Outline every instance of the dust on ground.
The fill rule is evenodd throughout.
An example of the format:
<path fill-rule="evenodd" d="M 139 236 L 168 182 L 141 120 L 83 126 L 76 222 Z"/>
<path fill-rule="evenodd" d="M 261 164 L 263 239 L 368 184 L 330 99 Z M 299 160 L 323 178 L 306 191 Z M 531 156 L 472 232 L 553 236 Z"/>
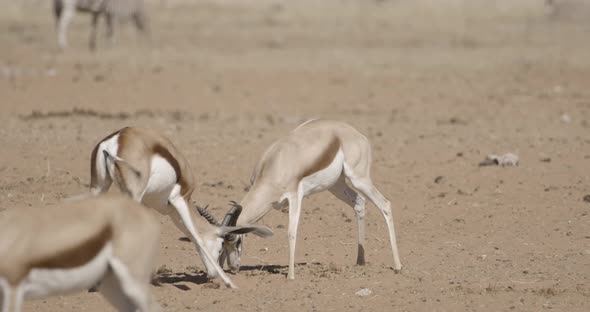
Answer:
<path fill-rule="evenodd" d="M 138 38 L 129 24 L 117 28 L 117 41 L 110 47 L 101 39 L 96 52 L 87 51 L 89 16 L 78 15 L 71 25 L 69 50 L 58 52 L 53 21 L 47 2 L 26 0 L 5 5 L 0 17 L 0 158 L 0 211 L 31 205 L 41 208 L 87 190 L 90 152 L 98 140 L 122 126 L 137 125 L 160 129 L 176 143 L 189 159 L 198 184 L 193 199 L 222 217 L 230 200 L 239 200 L 245 193 L 252 168 L 266 146 L 307 119 L 320 117 L 347 121 L 369 137 L 374 149 L 373 180 L 382 193 L 391 201 L 404 270 L 394 275 L 385 222 L 377 209 L 368 204 L 366 266 L 356 266 L 356 229 L 354 211 L 325 192 L 304 201 L 297 250 L 296 281 L 287 281 L 287 213 L 275 209 L 261 221 L 276 232 L 271 239 L 246 238 L 242 272 L 231 276 L 240 289 L 231 291 L 206 280 L 194 248 L 165 217 L 160 260 L 160 285 L 151 288 L 165 311 L 203 310 L 208 311 L 587 311 L 590 307 L 590 204 L 582 199 L 590 193 L 590 130 L 589 11 L 582 1 L 555 1 L 561 10 L 545 6 L 545 1 L 386 1 L 286 1 L 178 0 L 148 1 L 151 25 L 150 38 Z M 27 301 L 24 311 L 101 311 L 112 309 L 97 293 L 80 294 Z M 518 167 L 478 167 L 487 154 L 517 153 L 521 161 Z M 372 293 L 364 298 L 354 294 L 365 287 Z"/>

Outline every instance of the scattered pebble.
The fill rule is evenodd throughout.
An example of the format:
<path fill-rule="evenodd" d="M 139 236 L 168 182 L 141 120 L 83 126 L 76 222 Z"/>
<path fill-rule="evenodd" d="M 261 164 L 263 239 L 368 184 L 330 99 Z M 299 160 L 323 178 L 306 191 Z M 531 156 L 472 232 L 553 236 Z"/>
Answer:
<path fill-rule="evenodd" d="M 567 123 L 567 124 L 571 123 L 572 120 L 570 115 L 566 113 L 562 114 L 560 118 L 563 123 Z"/>
<path fill-rule="evenodd" d="M 213 281 L 209 281 L 209 282 L 204 284 L 203 287 L 203 288 L 212 289 L 218 289 L 220 288 L 220 284 L 217 282 Z"/>
<path fill-rule="evenodd" d="M 57 74 L 57 70 L 54 68 L 50 68 L 46 70 L 46 75 L 49 77 L 55 77 Z"/>
<path fill-rule="evenodd" d="M 519 157 L 516 155 L 512 153 L 507 153 L 505 154 L 500 156 L 493 154 L 488 155 L 484 160 L 479 163 L 479 166 L 484 166 L 499 165 L 503 167 L 506 166 L 518 166 L 519 162 Z"/>
<path fill-rule="evenodd" d="M 368 296 L 372 294 L 372 292 L 371 290 L 367 288 L 363 288 L 356 292 L 355 295 L 360 297 L 364 297 Z"/>

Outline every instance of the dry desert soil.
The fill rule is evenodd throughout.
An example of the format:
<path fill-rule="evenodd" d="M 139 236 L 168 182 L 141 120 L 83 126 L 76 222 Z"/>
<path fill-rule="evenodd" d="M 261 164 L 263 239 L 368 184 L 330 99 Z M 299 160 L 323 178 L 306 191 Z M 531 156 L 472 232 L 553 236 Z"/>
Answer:
<path fill-rule="evenodd" d="M 89 15 L 77 15 L 72 23 L 69 49 L 58 51 L 49 1 L 29 0 L 16 1 L 0 0 L 0 30 L 0 212 L 27 206 L 42 208 L 88 190 L 90 152 L 99 139 L 120 128 L 135 125 L 158 129 L 171 138 L 191 163 L 197 186 L 192 199 L 220 217 L 227 211 L 229 201 L 243 198 L 253 166 L 267 146 L 309 118 L 343 119 L 369 137 L 373 147 L 373 181 L 392 204 L 404 272 L 395 275 L 384 220 L 372 203 L 367 206 L 367 265 L 356 266 L 356 229 L 354 211 L 327 192 L 304 200 L 296 258 L 296 280 L 288 281 L 287 211 L 273 210 L 260 221 L 276 233 L 273 238 L 246 237 L 242 271 L 231 276 L 240 289 L 230 290 L 206 278 L 195 250 L 167 218 L 162 216 L 163 234 L 158 262 L 159 285 L 151 289 L 165 311 L 590 311 L 590 199 L 584 200 L 590 190 L 590 10 L 583 0 L 557 1 L 558 11 L 540 1 L 329 0 L 325 1 L 146 0 L 151 30 L 149 38 L 138 37 L 130 23 L 118 24 L 116 41 L 107 45 L 101 24 L 97 51 L 88 51 Z M 98 293 L 83 293 L 26 301 L 23 311 L 107 311 L 112 309 Z M 489 153 L 516 153 L 521 159 L 518 167 L 477 166 Z M 372 291 L 367 297 L 354 295 L 364 287 Z"/>

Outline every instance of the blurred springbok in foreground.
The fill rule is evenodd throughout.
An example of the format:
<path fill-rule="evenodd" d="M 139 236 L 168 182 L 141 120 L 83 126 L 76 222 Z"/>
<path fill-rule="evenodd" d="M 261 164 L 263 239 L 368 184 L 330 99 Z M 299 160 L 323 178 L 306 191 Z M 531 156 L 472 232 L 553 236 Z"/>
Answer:
<path fill-rule="evenodd" d="M 356 214 L 358 230 L 358 244 L 357 265 L 365 265 L 365 197 L 374 203 L 383 215 L 387 225 L 394 263 L 393 267 L 396 272 L 400 272 L 402 267 L 399 257 L 390 202 L 375 188 L 370 175 L 371 161 L 371 148 L 368 139 L 351 126 L 343 122 L 324 120 L 313 120 L 300 125 L 287 136 L 277 141 L 266 150 L 256 166 L 251 177 L 251 188 L 240 204 L 242 212 L 234 225 L 256 223 L 274 207 L 289 206 L 289 224 L 288 229 L 289 251 L 289 263 L 288 278 L 294 280 L 295 248 L 303 198 L 312 194 L 327 190 L 353 208 Z M 242 241 L 241 234 L 236 237 L 226 237 L 223 243 L 224 252 L 219 261 L 227 260 L 230 267 L 239 267 Z M 346 180 L 350 182 L 352 186 L 347 185 Z"/>
<path fill-rule="evenodd" d="M 89 41 L 89 46 L 92 51 L 96 48 L 96 41 L 98 20 L 101 15 L 104 15 L 107 28 L 107 38 L 112 41 L 113 35 L 113 23 L 115 18 L 122 19 L 131 18 L 139 31 L 144 32 L 147 30 L 147 22 L 144 7 L 143 0 L 53 0 L 54 11 L 57 23 L 58 43 L 59 47 L 63 49 L 67 46 L 67 30 L 71 20 L 76 11 L 90 13 L 92 17 L 90 38 Z"/>
<path fill-rule="evenodd" d="M 118 311 L 158 311 L 159 307 L 150 294 L 150 282 L 159 246 L 159 222 L 148 209 L 125 196 L 104 195 L 80 200 L 63 202 L 54 206 L 8 210 L 0 219 L 0 311 L 4 312 L 21 310 L 24 299 L 32 297 L 42 297 L 84 290 L 99 283 L 99 290 Z"/>

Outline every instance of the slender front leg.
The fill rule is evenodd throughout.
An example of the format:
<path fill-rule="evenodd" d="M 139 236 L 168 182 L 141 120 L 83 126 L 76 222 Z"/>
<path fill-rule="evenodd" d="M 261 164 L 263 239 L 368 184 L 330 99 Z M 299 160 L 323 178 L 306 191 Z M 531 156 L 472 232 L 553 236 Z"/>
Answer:
<path fill-rule="evenodd" d="M 0 304 L 1 312 L 10 312 L 14 311 L 16 312 L 20 312 L 24 297 L 23 286 L 19 285 L 11 287 L 5 279 L 0 278 L 0 282 L 1 290 L 0 294 L 4 297 L 0 300 Z"/>
<path fill-rule="evenodd" d="M 92 15 L 91 26 L 91 30 L 89 40 L 89 46 L 90 50 L 95 50 L 96 48 L 96 43 L 97 31 L 98 21 L 100 16 L 100 12 L 93 12 Z"/>
<path fill-rule="evenodd" d="M 10 311 L 10 307 L 13 295 L 14 289 L 10 285 L 6 279 L 0 277 L 0 312 L 6 312 Z"/>
<path fill-rule="evenodd" d="M 205 243 L 196 230 L 192 221 L 189 208 L 184 198 L 178 195 L 180 191 L 180 186 L 176 185 L 171 194 L 176 194 L 176 196 L 171 196 L 169 203 L 175 208 L 179 218 L 172 218 L 176 224 L 191 240 L 195 244 L 202 259 L 206 266 L 211 266 L 227 287 L 233 288 L 237 288 L 223 270 L 218 263 L 212 256 L 206 248 Z"/>
<path fill-rule="evenodd" d="M 107 41 L 109 45 L 113 45 L 114 39 L 113 17 L 113 14 L 109 12 L 106 12 L 105 14 L 106 28 L 106 35 Z"/>
<path fill-rule="evenodd" d="M 67 48 L 67 29 L 70 22 L 74 14 L 75 9 L 70 5 L 65 5 L 61 14 L 59 18 L 58 27 L 58 44 L 61 49 Z"/>
<path fill-rule="evenodd" d="M 303 198 L 303 193 L 300 186 L 297 193 L 291 193 L 288 195 L 289 207 L 289 226 L 288 230 L 289 250 L 289 262 L 288 279 L 294 280 L 295 276 L 294 270 L 295 262 L 295 254 L 297 234 L 297 230 L 300 216 L 301 208 L 301 202 Z"/>

